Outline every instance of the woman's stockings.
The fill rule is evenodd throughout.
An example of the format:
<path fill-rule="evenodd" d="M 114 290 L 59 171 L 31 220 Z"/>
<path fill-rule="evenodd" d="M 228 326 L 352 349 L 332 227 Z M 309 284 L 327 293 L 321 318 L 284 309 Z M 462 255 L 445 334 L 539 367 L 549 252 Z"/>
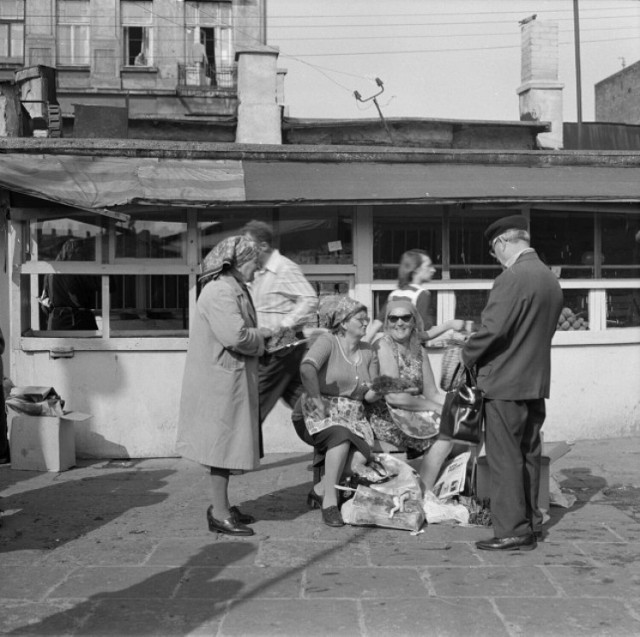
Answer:
<path fill-rule="evenodd" d="M 424 455 L 420 464 L 419 472 L 423 485 L 424 491 L 432 491 L 442 466 L 444 462 L 452 450 L 454 442 L 450 440 L 438 439 Z"/>
<path fill-rule="evenodd" d="M 323 508 L 338 505 L 338 498 L 335 486 L 341 479 L 349 451 L 350 446 L 350 442 L 344 442 L 326 451 L 325 457 L 325 471 L 323 479 L 324 494 L 323 503 Z"/>
<path fill-rule="evenodd" d="M 213 507 L 213 517 L 219 520 L 224 520 L 230 517 L 228 494 L 229 470 L 213 467 L 211 467 L 210 483 L 211 485 L 211 500 Z"/>

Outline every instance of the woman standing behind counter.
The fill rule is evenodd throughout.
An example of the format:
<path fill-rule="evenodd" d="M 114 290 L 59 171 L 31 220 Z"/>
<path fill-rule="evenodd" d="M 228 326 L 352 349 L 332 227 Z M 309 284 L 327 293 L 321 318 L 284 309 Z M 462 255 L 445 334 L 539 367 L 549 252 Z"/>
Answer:
<path fill-rule="evenodd" d="M 192 322 L 181 396 L 177 443 L 177 451 L 183 456 L 209 467 L 212 502 L 206 513 L 209 531 L 239 536 L 253 535 L 254 531 L 246 525 L 255 521 L 253 517 L 242 513 L 228 502 L 228 487 L 230 471 L 257 469 L 259 463 L 258 358 L 264 352 L 264 340 L 271 335 L 271 330 L 257 327 L 255 310 L 246 286 L 257 269 L 258 245 L 246 237 L 232 236 L 218 243 L 204 259 L 200 281 L 203 286 L 197 302 L 197 311 Z"/>

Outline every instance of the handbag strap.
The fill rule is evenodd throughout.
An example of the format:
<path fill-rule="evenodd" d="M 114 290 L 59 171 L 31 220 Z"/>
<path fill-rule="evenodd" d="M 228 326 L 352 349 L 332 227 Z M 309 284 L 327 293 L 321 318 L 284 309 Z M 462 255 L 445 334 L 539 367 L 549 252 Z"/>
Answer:
<path fill-rule="evenodd" d="M 474 370 L 474 368 L 465 366 L 465 376 L 466 384 L 470 386 L 477 386 L 477 376 Z"/>

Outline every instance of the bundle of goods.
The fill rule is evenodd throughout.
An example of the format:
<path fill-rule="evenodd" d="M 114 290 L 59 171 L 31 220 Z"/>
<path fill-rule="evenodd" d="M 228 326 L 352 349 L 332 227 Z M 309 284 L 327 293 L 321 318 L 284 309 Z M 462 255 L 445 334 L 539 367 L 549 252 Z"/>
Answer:
<path fill-rule="evenodd" d="M 385 375 L 380 375 L 373 380 L 371 384 L 371 390 L 381 395 L 385 395 L 389 393 L 399 393 L 418 389 L 408 379 L 396 378 Z"/>
<path fill-rule="evenodd" d="M 297 328 L 280 328 L 265 342 L 266 350 L 271 353 L 286 348 L 295 346 L 304 340 L 304 337 L 299 334 Z"/>
<path fill-rule="evenodd" d="M 576 330 L 589 330 L 589 324 L 587 320 L 576 314 L 568 307 L 564 307 L 561 312 L 557 325 L 557 329 L 565 331 Z"/>

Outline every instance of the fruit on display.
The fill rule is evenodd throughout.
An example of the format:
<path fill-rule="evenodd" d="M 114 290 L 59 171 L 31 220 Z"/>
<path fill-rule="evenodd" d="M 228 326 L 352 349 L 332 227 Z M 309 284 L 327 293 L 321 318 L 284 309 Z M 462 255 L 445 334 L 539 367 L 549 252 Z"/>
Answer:
<path fill-rule="evenodd" d="M 589 324 L 587 320 L 576 314 L 568 307 L 564 307 L 561 312 L 557 325 L 557 330 L 567 331 L 572 330 L 588 330 Z"/>

